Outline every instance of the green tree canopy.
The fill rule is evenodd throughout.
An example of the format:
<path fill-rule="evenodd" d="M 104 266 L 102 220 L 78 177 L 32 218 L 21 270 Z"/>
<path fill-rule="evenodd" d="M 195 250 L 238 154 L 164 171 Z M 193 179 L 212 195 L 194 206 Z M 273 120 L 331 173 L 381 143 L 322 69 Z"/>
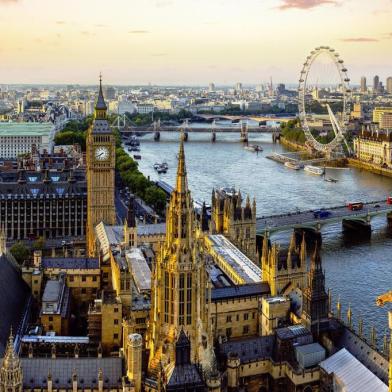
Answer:
<path fill-rule="evenodd" d="M 23 242 L 18 242 L 14 244 L 13 244 L 11 248 L 10 247 L 10 252 L 19 264 L 21 264 L 30 257 L 30 251 L 27 247 Z"/>

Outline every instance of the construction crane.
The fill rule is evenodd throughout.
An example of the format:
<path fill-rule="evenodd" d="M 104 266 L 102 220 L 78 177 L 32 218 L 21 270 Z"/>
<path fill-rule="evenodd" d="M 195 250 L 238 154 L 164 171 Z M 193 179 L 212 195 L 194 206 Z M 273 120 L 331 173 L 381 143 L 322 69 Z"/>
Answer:
<path fill-rule="evenodd" d="M 389 311 L 389 320 L 390 338 L 389 359 L 389 392 L 392 392 L 392 311 Z M 392 302 L 392 291 L 388 291 L 390 292 L 381 295 L 377 298 L 376 302 L 377 306 L 384 306 L 385 303 Z"/>

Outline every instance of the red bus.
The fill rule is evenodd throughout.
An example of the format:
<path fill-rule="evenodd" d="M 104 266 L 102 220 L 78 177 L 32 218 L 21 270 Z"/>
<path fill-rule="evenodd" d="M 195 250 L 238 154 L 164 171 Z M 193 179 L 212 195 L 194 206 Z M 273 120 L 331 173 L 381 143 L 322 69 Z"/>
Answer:
<path fill-rule="evenodd" d="M 348 204 L 347 202 L 347 207 L 351 210 L 353 211 L 360 210 L 363 208 L 363 203 L 361 202 L 349 202 Z"/>
<path fill-rule="evenodd" d="M 387 204 L 390 204 L 388 205 L 392 204 L 392 196 L 388 196 L 387 199 Z"/>

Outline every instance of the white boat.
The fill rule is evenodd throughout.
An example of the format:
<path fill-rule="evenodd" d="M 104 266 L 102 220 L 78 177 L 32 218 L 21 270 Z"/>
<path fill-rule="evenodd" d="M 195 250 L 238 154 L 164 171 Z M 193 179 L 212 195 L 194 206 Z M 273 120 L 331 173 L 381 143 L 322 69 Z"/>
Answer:
<path fill-rule="evenodd" d="M 305 165 L 304 167 L 304 171 L 308 172 L 310 174 L 316 175 L 320 176 L 324 174 L 324 170 L 323 168 L 310 165 Z"/>
<path fill-rule="evenodd" d="M 262 147 L 257 145 L 247 145 L 243 148 L 246 150 L 253 152 L 259 152 L 263 151 Z"/>
<path fill-rule="evenodd" d="M 284 163 L 284 166 L 293 170 L 300 170 L 301 168 L 302 167 L 298 164 L 297 163 L 288 161 Z"/>

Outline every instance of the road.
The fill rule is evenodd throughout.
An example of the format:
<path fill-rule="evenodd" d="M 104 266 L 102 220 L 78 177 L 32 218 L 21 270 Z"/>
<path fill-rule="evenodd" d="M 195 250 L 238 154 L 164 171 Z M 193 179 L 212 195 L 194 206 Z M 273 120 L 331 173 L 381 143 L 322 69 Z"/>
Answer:
<path fill-rule="evenodd" d="M 313 216 L 315 210 L 311 210 L 299 212 L 286 213 L 281 215 L 268 216 L 257 218 L 256 223 L 256 229 L 258 233 L 263 233 L 265 230 L 274 231 L 284 230 L 301 226 L 311 226 L 316 227 L 318 222 L 322 225 L 328 223 L 336 222 L 350 217 L 363 218 L 370 216 L 385 214 L 392 211 L 392 205 L 386 204 L 385 200 L 380 201 L 365 202 L 362 210 L 356 211 L 349 210 L 346 206 L 338 206 L 330 208 L 324 208 L 331 213 L 327 218 L 317 219 Z M 375 207 L 377 205 L 380 207 Z"/>

